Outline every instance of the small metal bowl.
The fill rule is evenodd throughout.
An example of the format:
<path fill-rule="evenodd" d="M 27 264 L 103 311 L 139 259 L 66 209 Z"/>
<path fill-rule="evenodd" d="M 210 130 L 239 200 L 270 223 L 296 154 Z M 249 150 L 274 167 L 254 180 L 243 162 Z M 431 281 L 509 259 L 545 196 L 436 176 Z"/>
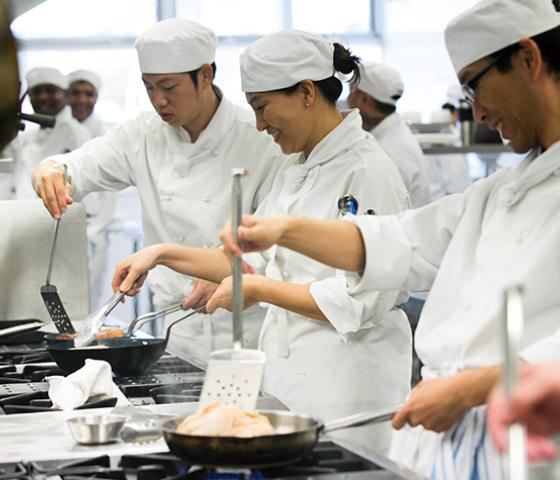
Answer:
<path fill-rule="evenodd" d="M 67 420 L 70 431 L 75 441 L 81 444 L 88 445 L 93 445 L 110 443 L 118 441 L 118 435 L 126 420 L 126 416 L 120 415 L 106 414 L 108 415 L 89 415 L 71 418 Z"/>

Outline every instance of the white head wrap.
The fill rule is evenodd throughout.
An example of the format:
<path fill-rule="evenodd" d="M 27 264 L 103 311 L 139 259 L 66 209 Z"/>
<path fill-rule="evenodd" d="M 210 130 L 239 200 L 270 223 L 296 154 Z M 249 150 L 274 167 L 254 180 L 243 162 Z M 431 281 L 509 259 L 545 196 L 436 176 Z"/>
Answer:
<path fill-rule="evenodd" d="M 451 21 L 445 31 L 445 38 L 447 49 L 456 72 L 458 73 L 468 65 L 517 42 L 521 39 L 537 35 L 560 25 L 560 15 L 555 9 L 551 0 L 482 0 L 471 8 Z"/>
<path fill-rule="evenodd" d="M 210 64 L 214 62 L 216 45 L 216 36 L 211 30 L 197 23 L 182 19 L 168 19 L 157 23 L 138 37 L 135 44 L 142 73 L 151 74 L 181 73 L 196 70 L 204 64 Z"/>
<path fill-rule="evenodd" d="M 249 45 L 241 54 L 240 63 L 242 90 L 247 93 L 270 91 L 290 87 L 303 80 L 319 81 L 333 76 L 334 72 L 333 58 L 334 50 L 332 45 L 319 35 L 296 30 L 288 30 L 266 35 Z"/>
<path fill-rule="evenodd" d="M 102 84 L 101 79 L 97 74 L 89 70 L 82 69 L 71 72 L 67 77 L 69 85 L 75 82 L 86 81 L 93 85 L 96 91 L 99 92 Z"/>
<path fill-rule="evenodd" d="M 369 94 L 377 101 L 394 106 L 402 95 L 404 90 L 404 84 L 400 74 L 394 67 L 379 63 L 367 63 L 360 67 L 360 79 L 357 84 L 357 88 Z"/>
<path fill-rule="evenodd" d="M 62 89 L 66 89 L 68 86 L 67 79 L 58 69 L 47 67 L 37 67 L 30 70 L 25 76 L 28 89 L 30 89 L 43 84 L 49 84 L 54 85 Z"/>

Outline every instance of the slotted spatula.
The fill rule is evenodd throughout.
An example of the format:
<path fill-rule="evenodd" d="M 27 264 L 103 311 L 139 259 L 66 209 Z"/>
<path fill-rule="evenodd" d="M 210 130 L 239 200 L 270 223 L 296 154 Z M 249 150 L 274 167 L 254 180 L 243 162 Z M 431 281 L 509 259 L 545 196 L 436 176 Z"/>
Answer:
<path fill-rule="evenodd" d="M 53 238 L 49 260 L 47 273 L 46 284 L 40 287 L 40 292 L 48 312 L 55 326 L 60 333 L 75 333 L 75 330 L 72 325 L 68 315 L 63 305 L 57 290 L 56 286 L 50 283 L 50 280 L 52 269 L 60 222 L 60 218 L 55 220 L 55 224 Z"/>
<path fill-rule="evenodd" d="M 210 403 L 217 401 L 221 401 L 226 404 L 233 405 L 245 410 L 255 410 L 262 379 L 265 361 L 265 354 L 261 351 L 243 348 L 243 325 L 242 321 L 243 303 L 242 276 L 242 262 L 240 258 L 233 257 L 233 307 L 232 311 L 233 323 L 233 348 L 215 351 L 210 353 L 204 382 L 199 404 L 201 408 Z M 242 208 L 242 199 L 241 178 L 248 173 L 243 168 L 234 168 L 232 172 L 233 181 L 232 192 L 232 229 L 234 241 L 238 243 L 237 231 L 241 222 Z"/>

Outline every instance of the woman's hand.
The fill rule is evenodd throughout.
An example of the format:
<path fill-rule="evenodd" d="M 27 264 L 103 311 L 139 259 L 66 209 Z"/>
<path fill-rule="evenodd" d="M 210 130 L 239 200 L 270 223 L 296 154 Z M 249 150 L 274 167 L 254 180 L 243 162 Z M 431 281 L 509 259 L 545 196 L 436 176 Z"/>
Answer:
<path fill-rule="evenodd" d="M 159 256 L 161 252 L 161 245 L 154 245 L 146 248 L 139 251 L 118 263 L 112 281 L 112 287 L 114 292 L 118 291 L 127 292 L 127 296 L 133 296 L 138 293 L 143 285 L 149 271 L 157 265 Z"/>
<path fill-rule="evenodd" d="M 247 252 L 262 251 L 267 249 L 278 242 L 282 236 L 287 221 L 287 217 L 258 217 L 250 215 L 244 215 L 240 226 L 238 230 L 238 235 L 240 246 L 236 244 L 233 238 L 230 220 L 226 223 L 220 235 L 220 238 L 224 246 L 224 251 L 229 257 L 234 256 L 241 256 L 242 252 Z"/>
<path fill-rule="evenodd" d="M 192 291 L 182 301 L 182 309 L 184 310 L 193 309 L 205 305 L 212 296 L 219 286 L 218 284 L 199 279 L 194 281 Z"/>
<path fill-rule="evenodd" d="M 233 281 L 231 276 L 224 279 L 218 288 L 207 303 L 206 308 L 207 313 L 213 313 L 216 309 L 221 308 L 231 311 L 233 307 Z M 246 309 L 250 307 L 259 301 L 258 294 L 258 286 L 265 279 L 262 276 L 249 274 L 245 274 L 242 281 L 243 289 L 243 308 Z"/>

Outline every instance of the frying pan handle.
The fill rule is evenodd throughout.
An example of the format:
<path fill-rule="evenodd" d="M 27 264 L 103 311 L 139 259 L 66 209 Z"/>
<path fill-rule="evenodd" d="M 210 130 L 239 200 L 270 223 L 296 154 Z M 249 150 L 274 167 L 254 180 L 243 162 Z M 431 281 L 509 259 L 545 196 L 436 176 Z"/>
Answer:
<path fill-rule="evenodd" d="M 385 408 L 373 410 L 352 415 L 325 423 L 322 431 L 326 433 L 326 432 L 373 423 L 377 423 L 391 420 L 395 413 L 402 408 L 403 404 L 397 404 Z"/>
<path fill-rule="evenodd" d="M 188 313 L 182 317 L 172 322 L 167 328 L 167 330 L 165 339 L 165 343 L 167 344 L 169 340 L 171 329 L 178 323 L 188 318 L 197 313 L 199 313 L 204 311 L 206 306 L 204 305 L 205 306 L 197 307 L 198 308 L 192 310 Z"/>

